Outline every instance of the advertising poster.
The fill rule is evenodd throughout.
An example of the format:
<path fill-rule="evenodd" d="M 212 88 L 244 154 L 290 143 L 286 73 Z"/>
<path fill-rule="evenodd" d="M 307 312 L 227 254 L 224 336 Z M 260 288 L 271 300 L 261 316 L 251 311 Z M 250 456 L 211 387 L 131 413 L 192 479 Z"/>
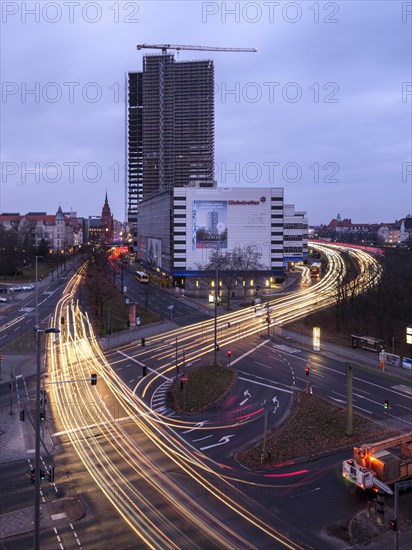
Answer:
<path fill-rule="evenodd" d="M 128 307 L 129 313 L 129 325 L 130 327 L 134 327 L 136 324 L 136 304 L 134 303 L 130 304 L 130 302 Z"/>
<path fill-rule="evenodd" d="M 227 201 L 223 200 L 193 200 L 192 222 L 193 226 L 192 231 L 192 249 L 211 248 L 225 249 L 228 245 L 227 220 Z"/>
<path fill-rule="evenodd" d="M 147 256 L 145 259 L 146 262 L 155 268 L 159 267 L 160 269 L 162 266 L 162 243 L 161 239 L 157 239 L 148 237 L 147 240 L 146 251 L 147 249 Z"/>
<path fill-rule="evenodd" d="M 154 268 L 162 268 L 162 240 L 154 238 L 140 236 L 138 240 L 138 259 L 141 260 Z"/>

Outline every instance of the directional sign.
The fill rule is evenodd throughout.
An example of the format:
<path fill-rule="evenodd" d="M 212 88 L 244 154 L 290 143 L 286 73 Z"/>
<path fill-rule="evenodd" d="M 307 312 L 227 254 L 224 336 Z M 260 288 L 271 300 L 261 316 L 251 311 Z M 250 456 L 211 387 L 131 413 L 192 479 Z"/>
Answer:
<path fill-rule="evenodd" d="M 248 400 L 251 396 L 251 395 L 248 389 L 244 392 L 244 396 L 245 398 L 240 404 L 240 406 L 244 405 Z"/>
<path fill-rule="evenodd" d="M 201 448 L 199 449 L 202 451 L 209 449 L 213 447 L 219 446 L 225 444 L 230 441 L 230 438 L 234 437 L 235 434 L 231 434 L 233 435 L 224 436 L 220 439 L 218 443 Z"/>

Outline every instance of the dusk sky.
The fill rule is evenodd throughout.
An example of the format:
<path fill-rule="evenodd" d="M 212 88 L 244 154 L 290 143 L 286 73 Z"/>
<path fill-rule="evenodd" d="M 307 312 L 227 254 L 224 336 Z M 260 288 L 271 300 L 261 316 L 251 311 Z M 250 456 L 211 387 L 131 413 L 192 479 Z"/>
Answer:
<path fill-rule="evenodd" d="M 412 2 L 384 1 L 298 2 L 106 1 L 21 2 L 1 1 L 1 37 L 1 162 L 2 168 L 0 212 L 44 211 L 53 215 L 60 204 L 64 211 L 76 210 L 79 216 L 100 215 L 106 190 L 115 219 L 125 220 L 125 186 L 124 182 L 125 136 L 124 78 L 128 70 L 142 70 L 142 55 L 156 50 L 136 51 L 136 44 L 169 44 L 257 48 L 257 53 L 182 51 L 175 56 L 180 60 L 213 59 L 215 68 L 215 178 L 221 187 L 285 187 L 285 202 L 308 214 L 309 224 L 327 223 L 339 213 L 355 223 L 392 222 L 412 212 Z"/>

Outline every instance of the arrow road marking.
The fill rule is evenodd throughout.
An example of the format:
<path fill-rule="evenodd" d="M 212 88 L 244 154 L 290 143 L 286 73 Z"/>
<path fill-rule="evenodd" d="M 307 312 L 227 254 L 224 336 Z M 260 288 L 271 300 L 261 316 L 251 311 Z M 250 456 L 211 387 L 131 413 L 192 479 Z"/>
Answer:
<path fill-rule="evenodd" d="M 251 396 L 251 395 L 248 389 L 246 391 L 245 389 L 244 395 L 245 399 L 239 404 L 241 406 L 245 404 Z"/>
<path fill-rule="evenodd" d="M 274 409 L 273 413 L 276 413 L 277 409 L 278 409 L 280 404 L 278 399 L 276 395 L 272 400 L 273 401 Z"/>
<path fill-rule="evenodd" d="M 189 429 L 182 432 L 182 434 L 186 434 L 191 432 L 199 428 L 203 427 L 203 426 L 207 421 L 202 421 L 198 423 L 193 427 Z"/>
<path fill-rule="evenodd" d="M 234 434 L 227 436 L 223 436 L 219 441 L 218 443 L 201 448 L 199 449 L 202 451 L 209 449 L 213 447 L 219 446 L 224 444 L 230 441 L 230 438 L 234 437 L 235 434 Z"/>

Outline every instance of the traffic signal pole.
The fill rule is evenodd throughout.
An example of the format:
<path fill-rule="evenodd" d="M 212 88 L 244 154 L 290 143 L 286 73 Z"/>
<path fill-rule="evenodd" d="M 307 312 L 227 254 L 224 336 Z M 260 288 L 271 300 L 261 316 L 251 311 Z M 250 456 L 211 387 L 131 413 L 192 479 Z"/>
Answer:
<path fill-rule="evenodd" d="M 215 280 L 215 294 L 214 321 L 214 365 L 217 365 L 217 311 L 219 295 L 219 291 L 218 270 L 218 264 L 216 261 Z"/>
<path fill-rule="evenodd" d="M 37 357 L 36 366 L 36 409 L 35 432 L 35 535 L 34 546 L 35 550 L 40 550 L 40 397 L 41 353 L 40 344 L 41 332 L 37 324 L 35 328 Z M 36 258 L 36 268 L 37 266 L 37 256 Z"/>

